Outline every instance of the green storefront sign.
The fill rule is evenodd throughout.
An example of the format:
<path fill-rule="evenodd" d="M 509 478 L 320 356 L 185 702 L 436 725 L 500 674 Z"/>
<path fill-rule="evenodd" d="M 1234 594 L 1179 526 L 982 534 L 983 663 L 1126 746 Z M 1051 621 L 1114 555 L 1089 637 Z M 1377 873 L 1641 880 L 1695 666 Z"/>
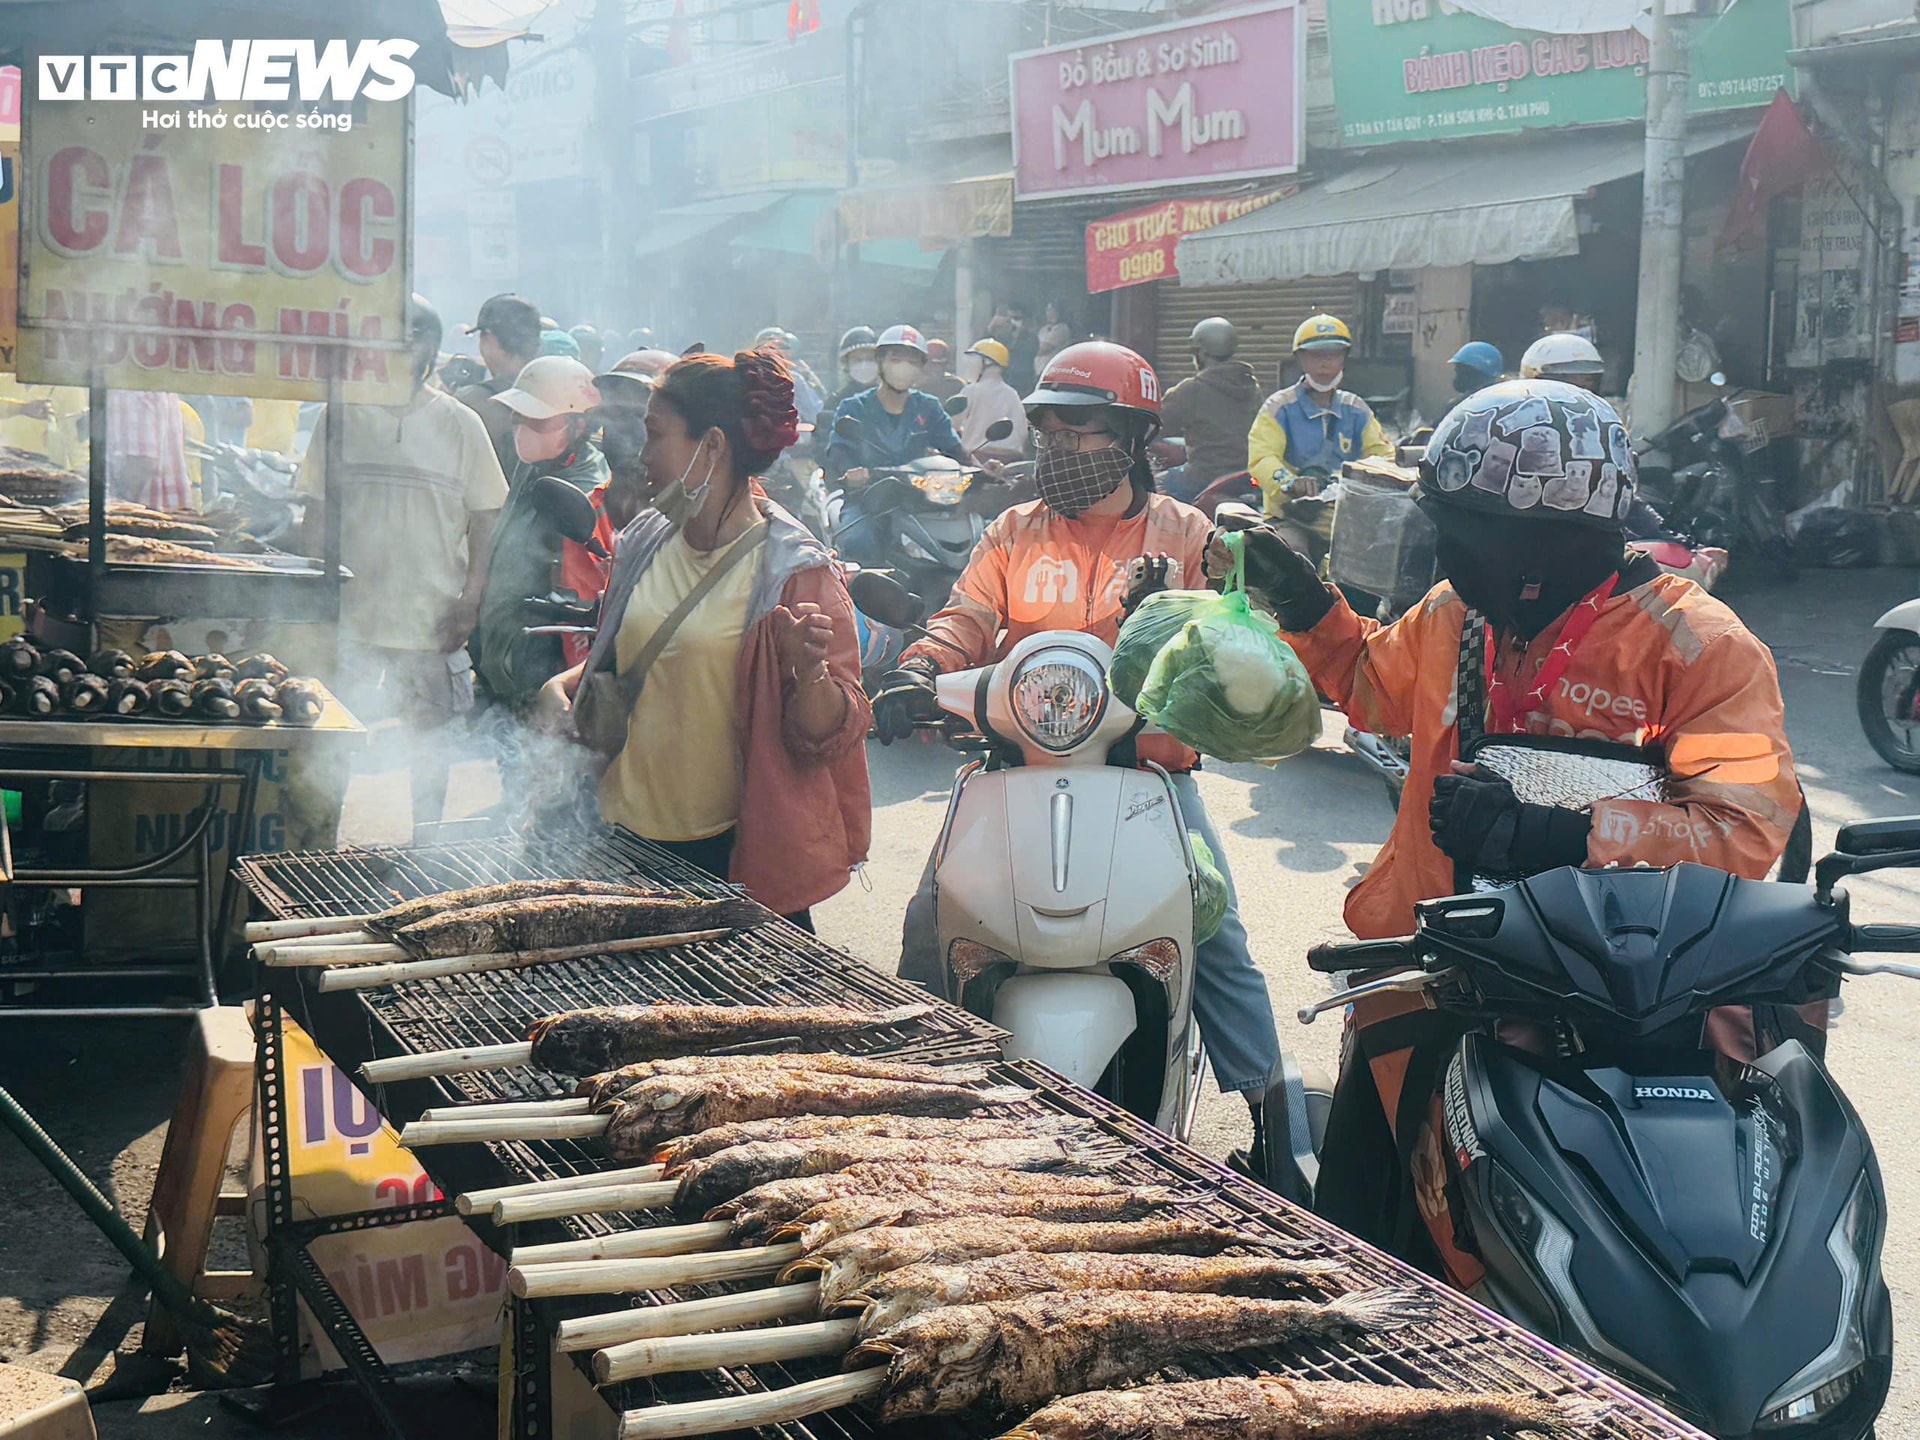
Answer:
<path fill-rule="evenodd" d="M 1634 31 L 1584 35 L 1555 35 L 1517 29 L 1455 9 L 1445 0 L 1328 0 L 1329 41 L 1342 144 L 1357 146 L 1643 119 L 1645 112 L 1646 39 Z M 1695 20 L 1690 107 L 1696 114 L 1766 105 L 1779 87 L 1793 91 L 1793 73 L 1785 58 L 1791 43 L 1789 0 L 1737 0 L 1724 14 Z"/>

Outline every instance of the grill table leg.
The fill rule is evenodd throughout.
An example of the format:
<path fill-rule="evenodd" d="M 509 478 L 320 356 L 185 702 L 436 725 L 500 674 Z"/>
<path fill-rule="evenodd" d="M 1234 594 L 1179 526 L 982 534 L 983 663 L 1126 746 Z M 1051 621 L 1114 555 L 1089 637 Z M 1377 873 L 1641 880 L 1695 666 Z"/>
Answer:
<path fill-rule="evenodd" d="M 557 1362 L 550 1333 L 530 1301 L 511 1300 L 513 1387 L 510 1440 L 550 1440 L 552 1421 L 551 1366 Z M 557 1363 L 571 1363 L 571 1359 L 562 1359 Z"/>

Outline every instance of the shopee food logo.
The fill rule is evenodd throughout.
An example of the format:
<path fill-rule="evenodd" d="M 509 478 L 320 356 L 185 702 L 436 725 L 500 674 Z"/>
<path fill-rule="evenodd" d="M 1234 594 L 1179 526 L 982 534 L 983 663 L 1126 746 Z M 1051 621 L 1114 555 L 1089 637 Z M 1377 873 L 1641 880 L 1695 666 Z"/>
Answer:
<path fill-rule="evenodd" d="M 345 40 L 255 40 L 198 40 L 191 54 L 39 56 L 36 96 L 41 101 L 305 102 L 402 99 L 413 90 L 416 76 L 408 63 L 420 46 L 409 39 L 362 40 L 350 49 Z"/>

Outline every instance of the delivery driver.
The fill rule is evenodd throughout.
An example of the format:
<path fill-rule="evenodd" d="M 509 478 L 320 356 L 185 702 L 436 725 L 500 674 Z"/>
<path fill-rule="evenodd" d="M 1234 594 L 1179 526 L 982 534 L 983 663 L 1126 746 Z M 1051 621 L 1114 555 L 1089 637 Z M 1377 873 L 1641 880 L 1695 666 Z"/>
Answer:
<path fill-rule="evenodd" d="M 910 733 L 915 722 L 937 717 L 935 675 L 994 663 L 1029 635 L 1048 630 L 1084 631 L 1112 645 L 1127 610 L 1154 589 L 1202 585 L 1211 524 L 1198 510 L 1153 491 L 1146 449 L 1160 422 L 1159 381 L 1143 357 L 1117 344 L 1087 341 L 1056 353 L 1025 403 L 1036 433 L 1038 500 L 1012 507 L 991 522 L 945 608 L 928 622 L 928 637 L 909 647 L 875 702 L 876 731 L 884 742 Z M 1267 1175 L 1268 1094 L 1279 1060 L 1278 1038 L 1264 979 L 1252 963 L 1229 876 L 1229 908 L 1218 934 L 1198 947 L 1193 1007 L 1221 1089 L 1244 1095 L 1254 1117 L 1254 1146 L 1239 1162 Z M 929 867 L 906 916 L 900 974 L 944 994 Z M 1138 741 L 1138 755 L 1171 771 L 1188 828 L 1224 858 L 1192 774 L 1200 757 L 1169 736 L 1149 736 Z"/>
<path fill-rule="evenodd" d="M 1385 627 L 1354 612 L 1270 526 L 1248 532 L 1247 585 L 1268 604 L 1322 692 L 1374 733 L 1412 736 L 1411 768 L 1391 837 L 1344 907 L 1348 927 L 1362 939 L 1411 934 L 1418 900 L 1457 893 L 1455 863 L 1486 873 L 1535 873 L 1567 865 L 1704 863 L 1749 878 L 1763 877 L 1782 852 L 1800 807 L 1772 654 L 1721 601 L 1623 548 L 1622 521 L 1635 497 L 1635 463 L 1624 426 L 1605 400 L 1558 381 L 1510 381 L 1475 393 L 1441 420 L 1419 469 L 1420 506 L 1436 524 L 1442 582 L 1400 620 Z M 1478 1263 L 1454 1249 L 1444 1211 L 1441 1159 L 1420 1119 L 1431 1112 L 1438 1018 L 1416 998 L 1389 995 L 1356 1003 L 1327 1140 L 1317 1204 L 1332 1221 L 1380 1244 L 1418 1244 L 1414 1199 L 1450 1272 L 1463 1285 L 1477 1280 Z M 1658 747 L 1668 770 L 1665 800 L 1603 800 L 1582 811 L 1522 802 L 1503 778 L 1458 764 L 1457 693 L 1479 732 L 1566 736 Z M 1738 1051 L 1753 1040 L 1720 1033 L 1734 1013 L 1714 1015 L 1715 1047 Z"/>
<path fill-rule="evenodd" d="M 1248 468 L 1262 490 L 1267 515 L 1290 520 L 1319 535 L 1323 547 L 1331 535 L 1332 517 L 1326 506 L 1317 503 L 1292 511 L 1292 499 L 1313 500 L 1329 477 L 1337 476 L 1343 462 L 1368 457 L 1391 457 L 1395 452 L 1369 406 L 1358 395 L 1340 388 L 1353 341 L 1347 324 L 1330 314 L 1309 316 L 1295 331 L 1293 351 L 1302 378 L 1269 397 L 1260 408 L 1248 437 Z"/>

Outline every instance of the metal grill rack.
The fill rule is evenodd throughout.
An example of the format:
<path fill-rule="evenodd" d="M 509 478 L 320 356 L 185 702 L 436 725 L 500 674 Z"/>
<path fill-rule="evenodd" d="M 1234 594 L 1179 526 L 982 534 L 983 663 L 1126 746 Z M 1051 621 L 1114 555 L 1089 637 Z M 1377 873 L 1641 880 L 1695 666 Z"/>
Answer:
<path fill-rule="evenodd" d="M 1592 1434 L 1614 1440 L 1705 1440 L 1625 1387 L 1503 1319 L 1251 1184 L 1041 1066 L 995 1063 L 994 1079 L 1024 1086 L 1050 1108 L 1089 1117 L 1132 1147 L 1115 1176 L 1134 1184 L 1179 1184 L 1207 1196 L 1196 1207 L 1218 1218 L 1277 1230 L 1308 1258 L 1338 1258 L 1347 1268 L 1320 1287 L 1323 1298 L 1344 1289 L 1413 1285 L 1439 1295 L 1437 1318 L 1409 1330 L 1332 1347 L 1309 1346 L 1182 1367 L 1180 1379 L 1263 1371 L 1300 1377 L 1596 1397 L 1613 1407 Z M 656 994 L 706 1000 L 891 1005 L 922 995 L 793 929 L 769 925 L 721 944 L 323 997 L 303 988 L 288 1002 L 336 1062 L 349 1067 L 373 1056 L 522 1039 L 529 1019 L 560 1008 Z M 712 889 L 715 883 L 625 835 L 545 849 L 536 860 L 485 841 L 424 851 L 249 858 L 241 864 L 246 883 L 276 916 L 356 913 L 434 889 L 536 875 L 645 879 Z M 515 1142 L 434 1148 L 421 1154 L 431 1176 L 444 1193 L 597 1170 L 609 1164 L 596 1142 Z M 552 1326 L 563 1317 L 618 1305 L 604 1298 L 566 1302 L 514 1302 L 514 1435 L 544 1440 L 553 1426 L 547 1396 Z M 825 1360 L 656 1377 L 602 1391 L 615 1410 L 774 1389 L 834 1372 L 838 1362 Z M 447 1100 L 527 1099 L 556 1095 L 561 1085 L 543 1072 L 520 1068 L 387 1087 L 377 1099 L 396 1124 Z M 939 1063 L 997 1054 L 999 1031 L 954 1010 L 900 1032 L 879 1032 L 857 1048 Z M 861 1411 L 840 1411 L 762 1430 L 785 1440 L 866 1440 L 877 1428 Z M 524 1238 L 581 1237 L 675 1220 L 665 1213 L 581 1216 L 528 1228 Z M 914 1426 L 928 1440 L 973 1440 L 1005 1429 L 984 1416 Z M 324 1276 L 291 1260 L 275 1269 L 276 1295 L 289 1274 L 304 1296 Z M 375 1389 L 388 1382 L 376 1356 L 368 1367 L 333 1336 L 354 1375 Z M 695 1287 L 631 1298 L 639 1306 L 721 1293 L 736 1286 Z M 510 1237 L 476 1223 L 486 1243 L 505 1249 Z M 314 1307 L 331 1334 L 337 1320 Z"/>

